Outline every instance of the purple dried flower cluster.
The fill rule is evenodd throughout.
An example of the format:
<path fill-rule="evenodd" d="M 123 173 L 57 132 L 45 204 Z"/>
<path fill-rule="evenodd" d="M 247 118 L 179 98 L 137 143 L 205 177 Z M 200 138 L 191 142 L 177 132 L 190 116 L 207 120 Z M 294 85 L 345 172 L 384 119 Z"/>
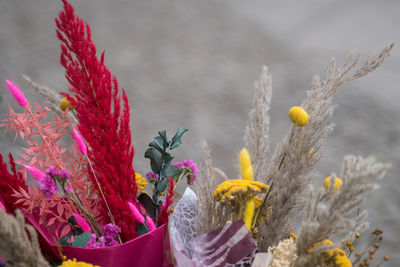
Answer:
<path fill-rule="evenodd" d="M 198 174 L 198 170 L 197 166 L 195 162 L 191 160 L 184 160 L 184 161 L 173 163 L 175 164 L 171 165 L 179 168 L 182 170 L 187 169 L 191 172 L 187 176 L 188 181 L 186 182 L 190 185 L 193 185 L 197 179 Z"/>
<path fill-rule="evenodd" d="M 52 177 L 57 177 L 65 179 L 69 179 L 70 177 L 70 176 L 67 170 L 63 170 L 57 171 L 53 165 L 46 170 L 46 175 L 50 175 Z"/>
<path fill-rule="evenodd" d="M 46 176 L 42 178 L 37 180 L 38 181 L 39 189 L 43 192 L 44 196 L 49 198 L 56 194 L 58 190 L 58 188 L 56 184 L 54 179 L 58 179 L 65 180 L 69 178 L 69 173 L 65 170 L 63 170 L 57 171 L 53 165 L 46 170 Z M 72 188 L 68 187 L 69 188 L 66 188 L 67 192 L 71 192 Z"/>
<path fill-rule="evenodd" d="M 146 174 L 146 178 L 151 181 L 152 180 L 156 180 L 156 182 L 159 178 L 159 174 L 158 176 L 156 173 L 149 171 L 151 172 L 147 172 Z"/>
<path fill-rule="evenodd" d="M 54 181 L 51 177 L 50 175 L 47 175 L 43 178 L 38 180 L 39 189 L 43 192 L 44 196 L 49 198 L 56 194 L 58 190 L 58 188 Z"/>
<path fill-rule="evenodd" d="M 121 232 L 121 228 L 114 224 L 110 223 L 106 225 L 102 228 L 104 235 L 105 236 L 99 237 L 98 238 L 96 234 L 92 234 L 89 240 L 86 244 L 86 248 L 94 248 L 109 247 L 114 246 L 120 244 L 115 240 Z"/>

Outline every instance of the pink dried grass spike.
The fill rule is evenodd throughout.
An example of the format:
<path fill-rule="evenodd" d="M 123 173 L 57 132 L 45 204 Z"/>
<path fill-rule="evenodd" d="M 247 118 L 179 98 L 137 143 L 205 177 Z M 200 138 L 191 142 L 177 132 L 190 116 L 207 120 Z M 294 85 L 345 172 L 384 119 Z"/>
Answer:
<path fill-rule="evenodd" d="M 156 229 L 154 221 L 150 218 L 152 217 L 146 216 L 147 225 L 150 232 L 151 231 L 152 231 Z"/>
<path fill-rule="evenodd" d="M 128 203 L 130 210 L 132 214 L 135 219 L 136 220 L 141 223 L 144 223 L 145 221 L 144 217 L 140 212 L 136 206 L 136 205 L 129 201 L 128 202 Z"/>
<path fill-rule="evenodd" d="M 21 106 L 25 108 L 27 107 L 28 103 L 28 102 L 24 94 L 19 88 L 16 84 L 8 80 L 5 80 L 8 87 L 9 92 L 10 92 L 17 103 Z"/>
<path fill-rule="evenodd" d="M 86 145 L 83 140 L 83 139 L 79 133 L 75 128 L 72 129 L 73 135 L 73 136 L 80 151 L 83 155 L 87 155 L 87 149 Z"/>
<path fill-rule="evenodd" d="M 5 207 L 2 201 L 0 201 L 0 209 L 2 209 L 2 210 L 6 211 Z"/>
<path fill-rule="evenodd" d="M 34 167 L 27 165 L 23 165 L 36 180 L 42 179 L 46 177 L 46 174 L 44 173 L 38 169 Z"/>
<path fill-rule="evenodd" d="M 75 213 L 73 213 L 73 217 L 74 216 L 76 220 L 78 225 L 81 227 L 84 232 L 89 232 L 89 233 L 91 232 L 91 228 L 86 222 L 84 218 L 83 218 L 79 215 Z"/>

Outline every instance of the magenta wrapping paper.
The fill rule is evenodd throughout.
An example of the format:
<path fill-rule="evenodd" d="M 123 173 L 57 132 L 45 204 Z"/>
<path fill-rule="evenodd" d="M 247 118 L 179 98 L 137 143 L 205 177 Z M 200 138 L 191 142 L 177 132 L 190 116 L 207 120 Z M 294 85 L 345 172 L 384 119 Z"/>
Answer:
<path fill-rule="evenodd" d="M 143 266 L 150 267 L 154 266 L 167 267 L 173 266 L 172 261 L 172 255 L 167 224 L 165 224 L 151 232 L 129 241 L 121 245 L 110 247 L 92 249 L 80 248 L 69 246 L 60 246 L 65 256 L 69 259 L 75 258 L 79 261 L 82 261 L 104 267 L 120 267 L 129 266 L 136 267 Z M 29 214 L 25 214 L 25 216 L 30 223 L 36 228 L 38 232 L 45 240 L 54 254 L 59 255 L 57 248 L 45 228 L 39 225 L 33 216 Z"/>

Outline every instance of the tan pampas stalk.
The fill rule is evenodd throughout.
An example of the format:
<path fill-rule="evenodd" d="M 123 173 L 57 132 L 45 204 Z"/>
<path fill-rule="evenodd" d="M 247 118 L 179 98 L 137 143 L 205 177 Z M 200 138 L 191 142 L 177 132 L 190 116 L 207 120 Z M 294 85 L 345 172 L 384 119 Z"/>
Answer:
<path fill-rule="evenodd" d="M 332 193 L 332 190 L 327 190 L 323 188 L 314 196 L 311 190 L 309 197 L 307 207 L 306 216 L 302 224 L 301 232 L 297 240 L 297 250 L 299 258 L 295 266 L 307 266 L 308 250 L 312 245 L 326 239 L 330 239 L 333 236 L 339 234 L 353 226 L 359 226 L 359 231 L 366 226 L 361 223 L 366 216 L 367 212 L 363 211 L 355 214 L 356 210 L 361 208 L 361 206 L 365 201 L 368 193 L 379 186 L 373 183 L 384 177 L 386 171 L 390 169 L 390 165 L 378 163 L 371 157 L 365 159 L 361 157 L 349 156 L 345 156 L 340 178 L 344 181 L 337 192 Z"/>
<path fill-rule="evenodd" d="M 203 144 L 204 160 L 204 164 L 200 165 L 200 170 L 198 182 L 198 212 L 196 216 L 198 222 L 201 223 L 196 224 L 196 234 L 201 234 L 209 232 L 225 225 L 229 222 L 232 222 L 233 216 L 233 212 L 230 206 L 222 203 L 216 203 L 213 193 L 217 185 L 216 181 L 218 176 L 221 178 L 225 179 L 226 175 L 220 170 L 213 167 L 210 152 L 205 141 Z"/>
<path fill-rule="evenodd" d="M 269 136 L 270 120 L 269 111 L 271 99 L 271 94 L 272 90 L 271 79 L 266 66 L 263 66 L 259 80 L 254 83 L 255 93 L 254 91 L 253 108 L 249 113 L 248 118 L 248 124 L 245 131 L 245 142 L 246 146 L 249 151 L 254 171 L 254 180 L 260 181 L 264 181 L 267 170 L 268 162 L 267 160 L 269 148 Z"/>
<path fill-rule="evenodd" d="M 43 267 L 50 266 L 41 254 L 37 236 L 35 229 L 32 226 L 25 224 L 23 215 L 18 209 L 16 212 L 16 217 L 8 214 L 0 208 L 0 255 L 12 264 L 12 266 L 23 267 L 39 266 Z"/>
<path fill-rule="evenodd" d="M 350 72 L 357 64 L 360 58 L 352 53 L 348 56 L 342 66 L 337 67 L 334 58 L 328 67 L 322 79 L 316 76 L 313 81 L 312 89 L 307 92 L 307 98 L 301 105 L 309 115 L 309 122 L 303 128 L 293 124 L 288 134 L 277 146 L 267 173 L 265 183 L 273 186 L 265 206 L 273 208 L 271 214 L 269 214 L 267 222 L 262 221 L 259 226 L 258 247 L 260 251 L 266 251 L 268 247 L 275 245 L 281 240 L 287 238 L 295 221 L 303 210 L 305 199 L 305 192 L 308 186 L 316 176 L 314 170 L 321 158 L 319 151 L 327 136 L 333 129 L 333 124 L 327 124 L 327 120 L 332 116 L 335 106 L 332 102 L 335 94 L 343 83 L 362 77 L 375 69 L 387 59 L 394 44 L 392 44 L 373 57 L 369 57 L 361 66 L 352 73 Z"/>

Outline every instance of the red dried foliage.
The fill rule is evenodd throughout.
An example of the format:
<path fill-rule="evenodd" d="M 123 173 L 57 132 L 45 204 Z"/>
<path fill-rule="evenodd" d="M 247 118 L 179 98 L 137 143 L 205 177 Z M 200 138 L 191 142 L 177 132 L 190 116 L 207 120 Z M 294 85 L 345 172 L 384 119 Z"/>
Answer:
<path fill-rule="evenodd" d="M 161 225 L 167 223 L 168 223 L 168 219 L 170 214 L 171 214 L 171 210 L 168 208 L 173 204 L 174 190 L 174 182 L 172 178 L 168 177 L 169 183 L 168 193 L 167 193 L 165 201 L 165 205 L 162 205 L 158 220 L 160 226 Z"/>
<path fill-rule="evenodd" d="M 16 170 L 15 162 L 11 154 L 9 154 L 9 159 L 11 170 L 11 172 L 8 171 L 7 164 L 3 160 L 1 153 L 0 156 L 0 201 L 2 201 L 5 207 L 7 212 L 14 214 L 15 209 L 21 209 L 22 205 L 16 201 L 19 199 L 13 196 L 14 190 L 20 189 L 27 189 L 26 182 L 25 184 L 25 179 L 22 173 Z"/>
<path fill-rule="evenodd" d="M 76 101 L 70 96 L 65 94 L 76 110 L 79 122 L 78 129 L 88 144 L 88 155 L 91 160 L 100 184 L 115 220 L 116 224 L 122 228 L 121 238 L 126 241 L 136 237 L 135 222 L 129 211 L 127 201 L 136 202 L 137 187 L 135 181 L 130 178 L 135 176 L 133 165 L 134 150 L 131 140 L 131 134 L 129 126 L 129 106 L 127 97 L 123 89 L 120 97 L 117 79 L 113 76 L 104 64 L 104 51 L 99 61 L 96 55 L 96 47 L 91 39 L 91 31 L 89 25 L 79 17 L 75 16 L 73 7 L 67 1 L 63 0 L 64 8 L 56 19 L 57 35 L 61 42 L 61 64 L 66 68 L 66 77 L 72 87 L 70 91 L 75 95 Z M 91 180 L 96 184 L 94 175 L 89 170 Z M 107 214 L 106 210 L 103 205 L 103 213 Z M 123 107 L 120 106 L 123 101 Z"/>
<path fill-rule="evenodd" d="M 52 165 L 59 169 L 66 169 L 70 174 L 70 178 L 71 186 L 78 195 L 83 205 L 95 218 L 97 222 L 101 225 L 106 223 L 100 211 L 100 200 L 96 195 L 92 182 L 86 178 L 88 175 L 86 166 L 87 164 L 86 160 L 75 147 L 70 151 L 61 145 L 61 139 L 65 134 L 69 134 L 69 128 L 71 124 L 66 112 L 60 116 L 54 115 L 54 119 L 47 122 L 41 122 L 50 120 L 48 116 L 50 111 L 47 107 L 43 107 L 36 102 L 33 111 L 29 102 L 26 110 L 22 113 L 16 113 L 10 106 L 8 117 L 4 120 L 8 123 L 0 124 L 1 127 L 7 125 L 8 130 L 12 130 L 16 131 L 16 139 L 19 135 L 22 140 L 28 139 L 26 142 L 29 147 L 23 147 L 24 153 L 18 153 L 23 160 L 17 160 L 16 163 L 21 164 L 25 164 L 39 168 L 43 171 Z M 56 238 L 66 235 L 70 230 L 70 227 L 64 223 L 73 213 L 84 215 L 75 205 L 68 200 L 56 194 L 50 198 L 46 198 L 41 191 L 32 186 L 28 188 L 24 186 L 15 187 L 9 192 L 12 198 L 16 200 L 15 204 L 25 212 L 34 214 L 40 225 L 44 225 L 55 234 Z M 25 169 L 20 169 L 21 180 L 25 181 L 27 173 Z"/>

